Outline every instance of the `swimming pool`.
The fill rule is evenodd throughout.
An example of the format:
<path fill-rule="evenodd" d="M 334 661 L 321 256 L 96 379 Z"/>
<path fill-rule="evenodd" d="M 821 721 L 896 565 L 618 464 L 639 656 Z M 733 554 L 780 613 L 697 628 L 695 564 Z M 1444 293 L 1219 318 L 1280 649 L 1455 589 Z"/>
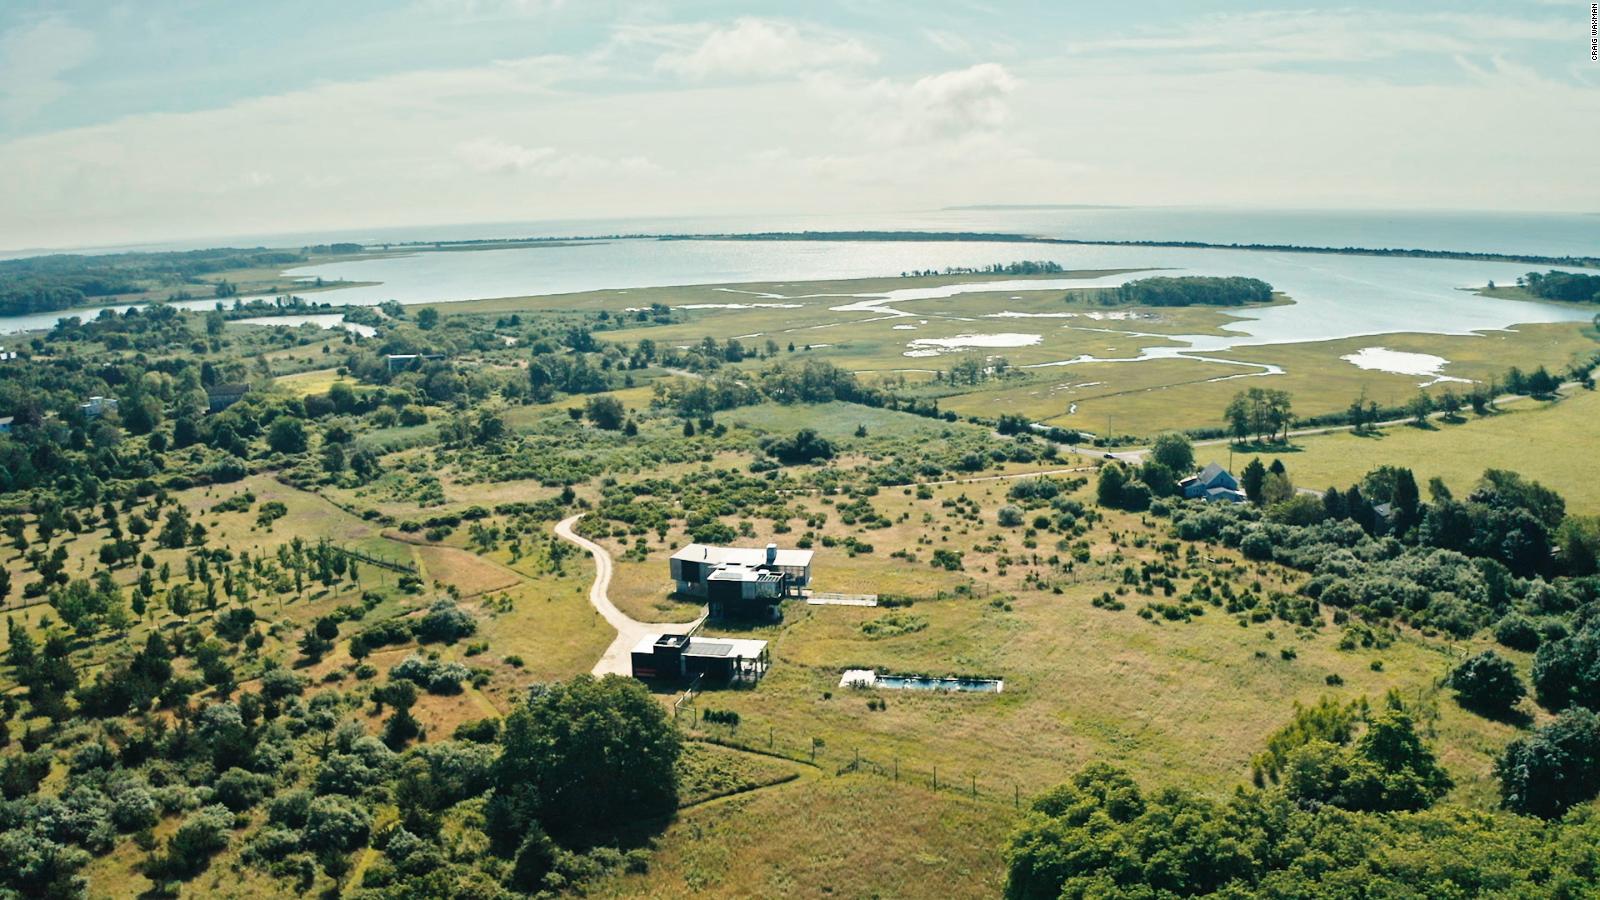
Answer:
<path fill-rule="evenodd" d="M 939 678 L 915 675 L 889 675 L 879 674 L 872 670 L 857 669 L 846 671 L 840 681 L 840 687 L 880 688 L 898 690 L 914 690 L 954 692 L 1000 693 L 1003 689 L 1003 679 L 989 679 L 954 677 Z"/>

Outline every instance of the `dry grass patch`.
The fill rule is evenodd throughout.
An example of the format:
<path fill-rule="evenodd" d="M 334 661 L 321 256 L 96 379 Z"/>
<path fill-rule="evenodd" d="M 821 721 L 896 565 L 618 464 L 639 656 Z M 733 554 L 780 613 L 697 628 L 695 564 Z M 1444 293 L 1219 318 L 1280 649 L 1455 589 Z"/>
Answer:
<path fill-rule="evenodd" d="M 996 805 L 866 775 L 807 780 L 751 792 L 684 811 L 661 839 L 648 874 L 618 876 L 593 886 L 587 893 L 599 897 L 865 897 L 942 898 L 995 897 L 1005 878 L 1001 850 L 1014 813 L 1009 803 Z"/>

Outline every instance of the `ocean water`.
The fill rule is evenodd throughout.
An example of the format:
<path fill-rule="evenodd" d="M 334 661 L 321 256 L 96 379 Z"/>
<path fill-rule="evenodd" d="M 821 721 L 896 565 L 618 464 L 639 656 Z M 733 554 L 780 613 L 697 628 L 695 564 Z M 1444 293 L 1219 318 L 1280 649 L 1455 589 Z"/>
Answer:
<path fill-rule="evenodd" d="M 291 270 L 292 278 L 381 282 L 316 294 L 316 300 L 351 305 L 433 302 L 673 285 L 814 280 L 897 275 L 901 271 L 982 265 L 1025 258 L 1053 260 L 1070 269 L 1134 268 L 1172 274 L 1247 275 L 1262 278 L 1296 301 L 1294 305 L 1249 311 L 1229 345 L 1314 340 L 1402 331 L 1460 333 L 1524 323 L 1586 319 L 1586 312 L 1557 305 L 1483 299 L 1460 289 L 1508 282 L 1536 267 L 1526 264 L 1237 250 L 930 241 L 666 241 L 630 239 L 469 252 L 417 253 L 381 259 L 335 261 Z M 874 216 L 720 218 L 528 223 L 317 235 L 315 239 L 387 240 L 559 236 L 625 232 L 745 232 L 765 230 L 911 229 L 935 231 L 996 231 L 1088 239 L 1140 239 L 1467 250 L 1555 255 L 1600 255 L 1600 217 L 1579 215 L 1438 213 L 1274 212 L 1177 209 L 975 209 Z M 0 333 L 47 327 L 65 315 L 93 316 L 93 308 L 0 319 Z M 183 305 L 206 308 L 214 301 L 190 301 Z M 1117 283 L 1122 275 L 1093 283 Z"/>

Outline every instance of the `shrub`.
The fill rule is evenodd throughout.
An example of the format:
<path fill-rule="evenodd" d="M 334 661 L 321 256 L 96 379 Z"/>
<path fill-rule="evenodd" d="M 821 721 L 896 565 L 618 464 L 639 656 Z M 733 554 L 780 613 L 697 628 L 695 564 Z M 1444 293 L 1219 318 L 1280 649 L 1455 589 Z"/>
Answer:
<path fill-rule="evenodd" d="M 760 444 L 763 451 L 784 464 L 804 464 L 833 458 L 835 451 L 833 445 L 828 441 L 818 436 L 814 430 L 802 429 L 792 437 L 771 437 L 763 439 Z"/>
<path fill-rule="evenodd" d="M 457 694 L 462 690 L 461 683 L 471 677 L 472 673 L 466 666 L 456 662 L 442 663 L 414 653 L 391 669 L 390 679 L 404 679 L 424 688 L 431 693 L 444 695 Z"/>
<path fill-rule="evenodd" d="M 155 879 L 169 878 L 190 879 L 206 868 L 211 857 L 227 847 L 233 819 L 232 813 L 223 806 L 214 805 L 201 808 L 189 816 L 167 841 L 164 853 L 152 856 L 145 865 L 146 873 Z"/>
<path fill-rule="evenodd" d="M 414 629 L 417 639 L 424 643 L 452 643 L 459 639 L 472 635 L 476 630 L 476 623 L 469 614 L 463 611 L 448 599 L 440 599 L 433 604 L 428 613 L 416 622 Z"/>
<path fill-rule="evenodd" d="M 304 827 L 313 796 L 308 790 L 300 789 L 277 796 L 269 805 L 269 821 L 293 829 Z"/>
<path fill-rule="evenodd" d="M 472 742 L 484 744 L 492 744 L 497 740 L 500 733 L 500 719 L 492 717 L 471 722 L 463 723 L 457 726 L 453 734 L 455 740 Z"/>
<path fill-rule="evenodd" d="M 280 700 L 303 693 L 305 685 L 304 680 L 287 669 L 275 668 L 264 673 L 260 680 L 260 691 L 263 698 L 270 700 Z"/>
<path fill-rule="evenodd" d="M 1513 649 L 1531 652 L 1538 648 L 1541 639 L 1533 621 L 1523 615 L 1516 613 L 1510 613 L 1499 620 L 1496 624 L 1494 630 L 1496 640 L 1504 646 Z"/>
<path fill-rule="evenodd" d="M 1450 673 L 1449 683 L 1456 690 L 1458 698 L 1464 706 L 1494 715 L 1504 715 L 1520 702 L 1526 692 L 1513 664 L 1491 650 L 1486 651 L 1465 661 Z"/>
<path fill-rule="evenodd" d="M 140 787 L 132 787 L 118 793 L 112 803 L 111 812 L 112 821 L 119 831 L 132 832 L 154 827 L 160 820 L 161 810 L 155 799 L 147 789 Z"/>
<path fill-rule="evenodd" d="M 303 835 L 305 845 L 319 850 L 330 849 L 345 852 L 366 844 L 371 827 L 371 814 L 355 801 L 343 796 L 324 796 L 314 799 L 309 805 Z"/>
<path fill-rule="evenodd" d="M 270 776 L 262 775 L 236 768 L 230 768 L 219 776 L 214 787 L 216 800 L 231 811 L 240 812 L 254 806 L 271 793 L 275 783 Z"/>

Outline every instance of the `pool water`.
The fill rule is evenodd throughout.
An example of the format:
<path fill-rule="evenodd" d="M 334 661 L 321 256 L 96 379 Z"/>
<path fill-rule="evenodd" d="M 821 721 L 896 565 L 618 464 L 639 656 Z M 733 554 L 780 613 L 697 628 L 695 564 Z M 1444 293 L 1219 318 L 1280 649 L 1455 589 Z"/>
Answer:
<path fill-rule="evenodd" d="M 936 678 L 921 676 L 880 675 L 870 670 L 848 670 L 840 682 L 841 687 L 881 688 L 900 690 L 917 690 L 959 692 L 1000 693 L 1003 689 L 1003 679 L 951 678 Z"/>

